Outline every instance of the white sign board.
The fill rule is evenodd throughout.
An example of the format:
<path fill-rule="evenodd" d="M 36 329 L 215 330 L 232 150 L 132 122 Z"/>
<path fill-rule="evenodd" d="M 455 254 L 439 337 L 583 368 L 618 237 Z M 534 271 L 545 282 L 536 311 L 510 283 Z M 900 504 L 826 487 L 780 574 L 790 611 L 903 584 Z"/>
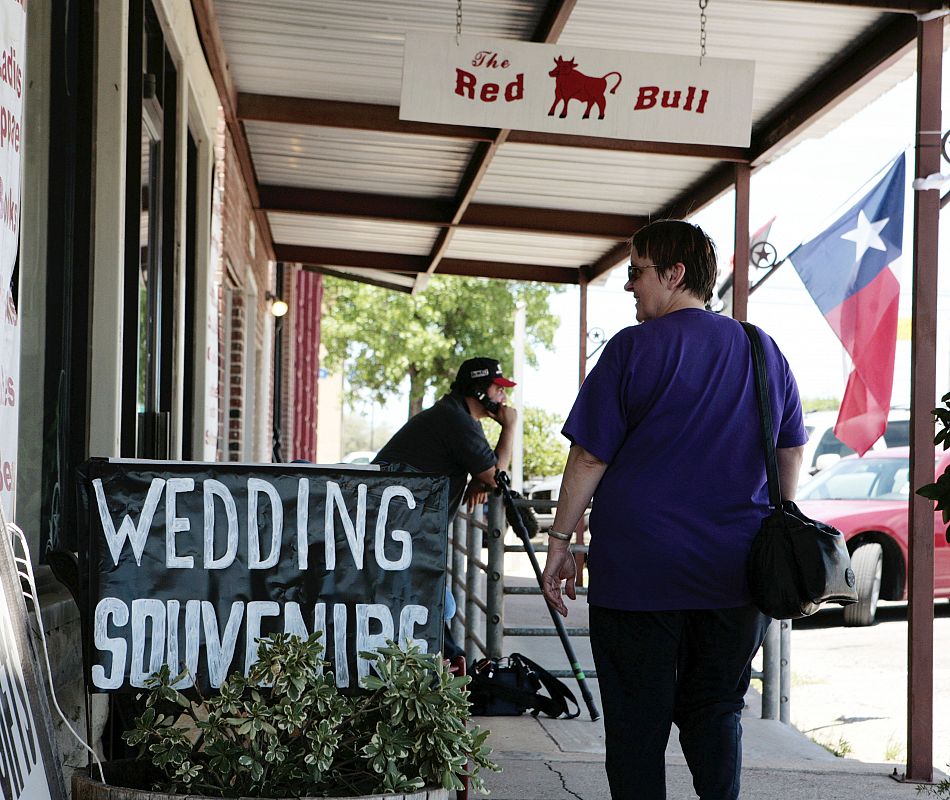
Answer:
<path fill-rule="evenodd" d="M 750 140 L 754 63 L 749 61 L 703 58 L 650 53 L 634 53 L 473 37 L 437 37 L 430 33 L 407 32 L 399 119 L 626 139 L 748 147 Z"/>
<path fill-rule="evenodd" d="M 19 245 L 21 155 L 24 138 L 22 110 L 25 85 L 25 55 L 26 3 L 19 0 L 0 0 L 0 131 L 0 502 L 11 519 L 14 513 L 18 427 L 18 397 L 20 336 L 18 315 L 11 290 L 11 283 Z"/>

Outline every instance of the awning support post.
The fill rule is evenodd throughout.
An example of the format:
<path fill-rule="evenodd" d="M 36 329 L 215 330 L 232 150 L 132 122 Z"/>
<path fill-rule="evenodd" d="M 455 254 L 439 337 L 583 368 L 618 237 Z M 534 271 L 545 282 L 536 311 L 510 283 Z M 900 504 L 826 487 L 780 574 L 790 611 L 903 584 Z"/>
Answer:
<path fill-rule="evenodd" d="M 907 758 L 905 781 L 928 783 L 933 781 L 933 643 L 934 539 L 933 502 L 912 493 L 909 505 L 908 630 Z M 936 398 L 936 325 L 938 230 L 940 207 L 939 190 L 914 191 L 914 210 L 910 454 L 911 487 L 916 488 L 933 481 L 934 473 L 933 422 L 931 412 Z M 941 81 L 943 34 L 943 18 L 918 22 L 916 178 L 940 172 L 941 146 Z"/>

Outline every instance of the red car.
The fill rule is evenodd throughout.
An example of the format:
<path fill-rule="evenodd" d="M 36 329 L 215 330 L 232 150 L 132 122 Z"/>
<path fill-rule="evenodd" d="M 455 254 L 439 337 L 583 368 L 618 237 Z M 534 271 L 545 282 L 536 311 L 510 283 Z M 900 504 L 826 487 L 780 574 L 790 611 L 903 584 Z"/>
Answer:
<path fill-rule="evenodd" d="M 890 600 L 906 600 L 908 541 L 908 502 L 911 492 L 909 481 L 909 447 L 900 447 L 877 451 L 860 458 L 854 456 L 843 459 L 817 475 L 799 490 L 796 500 L 805 514 L 838 528 L 846 537 L 857 582 L 859 602 L 843 608 L 845 626 L 866 626 L 874 622 L 879 599 Z M 934 594 L 936 598 L 950 597 L 950 551 L 941 514 L 933 512 L 934 555 Z M 935 462 L 935 475 L 941 475 L 950 464 L 950 451 L 938 451 Z"/>

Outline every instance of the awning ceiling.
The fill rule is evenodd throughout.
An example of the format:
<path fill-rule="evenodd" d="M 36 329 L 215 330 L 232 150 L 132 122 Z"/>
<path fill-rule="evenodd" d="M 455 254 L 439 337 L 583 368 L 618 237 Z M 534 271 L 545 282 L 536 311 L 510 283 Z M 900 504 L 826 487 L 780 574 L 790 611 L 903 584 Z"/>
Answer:
<path fill-rule="evenodd" d="M 624 259 L 623 242 L 648 217 L 681 216 L 702 207 L 731 187 L 737 162 L 756 168 L 774 159 L 804 134 L 827 130 L 913 72 L 916 16 L 944 5 L 932 0 L 812 0 L 710 0 L 707 9 L 707 55 L 756 61 L 751 147 L 743 148 L 640 142 L 400 121 L 398 115 L 404 33 L 409 29 L 454 34 L 456 3 L 445 0 L 191 0 L 200 35 L 223 102 L 225 117 L 270 250 L 275 259 L 407 291 L 422 289 L 431 273 L 575 283 L 597 279 Z M 699 7 L 689 0 L 463 0 L 463 33 L 580 46 L 698 56 Z"/>

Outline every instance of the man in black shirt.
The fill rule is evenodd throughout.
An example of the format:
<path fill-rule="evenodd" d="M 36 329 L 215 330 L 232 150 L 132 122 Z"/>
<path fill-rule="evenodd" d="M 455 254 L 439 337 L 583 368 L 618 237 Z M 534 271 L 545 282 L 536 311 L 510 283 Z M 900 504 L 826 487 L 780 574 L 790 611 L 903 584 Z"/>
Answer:
<path fill-rule="evenodd" d="M 494 474 L 497 469 L 507 469 L 512 454 L 514 430 L 517 417 L 516 410 L 506 404 L 506 389 L 515 386 L 514 382 L 504 377 L 499 362 L 491 358 L 478 357 L 466 360 L 460 367 L 450 393 L 445 395 L 431 407 L 412 417 L 377 454 L 374 463 L 388 465 L 404 465 L 423 472 L 444 474 L 450 477 L 448 517 L 454 516 L 464 496 L 470 510 L 475 504 L 485 501 L 487 490 L 495 486 Z M 479 420 L 488 416 L 501 424 L 501 433 L 495 451 L 491 450 Z M 470 474 L 472 478 L 466 492 L 466 481 Z"/>
<path fill-rule="evenodd" d="M 424 472 L 449 476 L 449 520 L 453 518 L 464 496 L 469 509 L 486 501 L 488 489 L 495 487 L 495 469 L 507 470 L 512 453 L 514 430 L 517 417 L 517 410 L 507 405 L 506 389 L 517 385 L 504 376 L 498 360 L 480 357 L 466 360 L 460 367 L 449 392 L 432 406 L 411 418 L 377 454 L 374 463 L 396 467 L 404 466 Z M 488 416 L 501 424 L 501 433 L 494 452 L 490 447 L 479 420 Z M 453 640 L 446 624 L 444 635 L 443 653 L 449 659 L 464 653 Z M 451 619 L 455 612 L 455 602 L 450 589 L 446 587 L 445 621 Z M 466 491 L 468 475 L 472 478 Z"/>

